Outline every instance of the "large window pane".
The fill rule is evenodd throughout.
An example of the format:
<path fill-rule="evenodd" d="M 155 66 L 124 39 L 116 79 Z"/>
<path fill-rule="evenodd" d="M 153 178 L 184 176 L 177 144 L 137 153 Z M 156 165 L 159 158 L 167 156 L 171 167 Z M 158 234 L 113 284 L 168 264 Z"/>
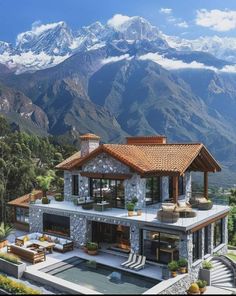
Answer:
<path fill-rule="evenodd" d="M 223 228 L 222 227 L 222 219 L 219 220 L 214 223 L 213 222 L 214 232 L 214 247 L 216 247 L 220 245 L 223 241 L 223 237 L 222 232 Z"/>
<path fill-rule="evenodd" d="M 201 231 L 199 230 L 200 231 L 195 231 L 193 234 L 193 262 L 201 258 Z"/>
<path fill-rule="evenodd" d="M 29 223 L 29 210 L 24 208 L 16 208 L 16 221 L 18 222 L 25 223 Z"/>
<path fill-rule="evenodd" d="M 152 177 L 150 178 L 146 178 L 146 198 L 145 198 L 147 206 L 149 204 L 157 203 L 160 202 L 160 190 L 161 192 L 160 183 L 160 177 Z"/>
<path fill-rule="evenodd" d="M 142 253 L 146 256 L 148 260 L 154 261 L 166 264 L 173 260 L 178 260 L 179 256 L 179 237 L 180 236 L 167 233 L 157 232 L 159 231 L 142 230 Z"/>
<path fill-rule="evenodd" d="M 92 198 L 93 198 L 95 202 L 100 202 L 104 200 L 108 202 L 112 205 L 112 207 L 124 208 L 124 189 L 123 180 L 98 179 L 92 179 L 91 177 L 90 182 L 90 194 Z"/>
<path fill-rule="evenodd" d="M 74 195 L 78 196 L 79 194 L 79 188 L 78 179 L 78 175 L 72 175 L 72 195 Z"/>

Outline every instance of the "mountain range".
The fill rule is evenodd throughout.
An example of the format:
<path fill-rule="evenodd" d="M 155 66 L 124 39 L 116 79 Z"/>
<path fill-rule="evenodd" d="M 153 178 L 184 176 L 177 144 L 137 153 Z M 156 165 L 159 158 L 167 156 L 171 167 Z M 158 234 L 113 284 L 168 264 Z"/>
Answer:
<path fill-rule="evenodd" d="M 232 48 L 233 40 L 226 42 L 217 37 L 208 37 L 197 40 L 186 40 L 165 35 L 147 21 L 141 17 L 131 17 L 117 25 L 109 22 L 105 25 L 97 22 L 73 32 L 65 22 L 44 25 L 35 23 L 30 31 L 19 34 L 14 46 L 0 40 L 0 111 L 15 125 L 24 130 L 42 135 L 50 134 L 64 137 L 75 144 L 79 135 L 86 132 L 92 132 L 101 136 L 103 142 L 118 142 L 128 135 L 166 134 L 170 141 L 188 142 L 193 141 L 202 142 L 207 145 L 222 165 L 224 177 L 216 178 L 214 182 L 219 182 L 229 186 L 234 184 L 236 175 L 236 134 L 235 130 L 236 118 L 236 56 Z"/>

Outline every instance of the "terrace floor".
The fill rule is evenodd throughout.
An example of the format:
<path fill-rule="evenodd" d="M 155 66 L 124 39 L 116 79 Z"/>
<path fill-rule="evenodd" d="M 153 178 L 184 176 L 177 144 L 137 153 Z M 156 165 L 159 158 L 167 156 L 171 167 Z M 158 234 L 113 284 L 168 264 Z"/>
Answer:
<path fill-rule="evenodd" d="M 122 220 L 136 221 L 137 223 L 144 222 L 150 224 L 154 226 L 161 226 L 165 225 L 169 228 L 184 230 L 185 231 L 205 222 L 206 221 L 213 218 L 225 213 L 229 211 L 229 207 L 224 205 L 213 205 L 212 210 L 204 210 L 192 209 L 197 212 L 196 217 L 192 218 L 179 218 L 176 223 L 166 223 L 158 221 L 157 217 L 157 211 L 160 206 L 160 204 L 153 206 L 149 206 L 142 210 L 143 211 L 141 216 L 135 216 L 129 217 L 127 210 L 123 209 L 114 208 L 106 210 L 101 212 L 93 210 L 85 210 L 80 206 L 76 206 L 71 202 L 65 201 L 61 202 L 57 202 L 53 200 L 50 204 L 35 204 L 30 206 L 34 207 L 38 207 L 42 209 L 54 209 L 60 211 L 65 211 L 79 213 L 87 217 L 96 215 L 97 216 L 105 217 L 110 218 L 118 218 Z"/>

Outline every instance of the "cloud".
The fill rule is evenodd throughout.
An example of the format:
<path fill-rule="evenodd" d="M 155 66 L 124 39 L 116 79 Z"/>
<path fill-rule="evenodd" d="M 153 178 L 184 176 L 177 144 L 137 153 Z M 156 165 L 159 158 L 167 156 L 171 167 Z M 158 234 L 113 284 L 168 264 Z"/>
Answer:
<path fill-rule="evenodd" d="M 170 8 L 161 8 L 159 11 L 160 13 L 165 14 L 171 14 L 172 13 L 172 9 Z"/>
<path fill-rule="evenodd" d="M 215 71 L 217 70 L 215 67 L 207 66 L 201 63 L 194 61 L 190 63 L 187 63 L 181 60 L 171 59 L 164 57 L 164 56 L 157 53 L 149 53 L 139 57 L 140 60 L 150 60 L 157 63 L 167 69 L 169 70 L 188 69 L 186 68 L 193 69 L 206 69 Z"/>
<path fill-rule="evenodd" d="M 186 21 L 182 21 L 182 22 L 176 24 L 176 26 L 180 27 L 181 28 L 188 28 L 189 26 L 187 22 Z"/>
<path fill-rule="evenodd" d="M 120 27 L 121 26 L 131 18 L 131 17 L 125 15 L 119 14 L 115 14 L 112 18 L 108 20 L 107 24 L 112 27 L 116 29 L 119 29 Z"/>
<path fill-rule="evenodd" d="M 102 64 L 104 64 L 116 62 L 120 61 L 125 59 L 130 60 L 132 57 L 131 58 L 129 54 L 123 54 L 125 55 L 117 56 L 112 56 L 102 60 Z"/>
<path fill-rule="evenodd" d="M 197 11 L 197 17 L 196 15 L 195 23 L 200 26 L 207 27 L 211 29 L 219 32 L 223 32 L 231 30 L 236 28 L 236 11 L 232 10 L 221 10 L 215 9 L 211 10 L 201 9 Z"/>

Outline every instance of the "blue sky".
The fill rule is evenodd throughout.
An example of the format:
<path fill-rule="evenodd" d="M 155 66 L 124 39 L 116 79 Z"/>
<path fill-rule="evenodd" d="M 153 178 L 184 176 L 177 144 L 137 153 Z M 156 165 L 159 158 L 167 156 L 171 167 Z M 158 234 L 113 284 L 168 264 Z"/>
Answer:
<path fill-rule="evenodd" d="M 105 23 L 115 14 L 119 14 L 131 16 L 139 15 L 149 20 L 152 24 L 158 26 L 165 34 L 181 36 L 185 38 L 194 38 L 207 35 L 231 36 L 236 37 L 236 0 L 158 0 L 0 0 L 0 40 L 14 43 L 18 33 L 29 30 L 33 22 L 38 21 L 45 23 L 57 22 L 62 20 L 66 21 L 71 28 L 75 30 L 84 25 L 87 25 L 97 20 Z"/>

